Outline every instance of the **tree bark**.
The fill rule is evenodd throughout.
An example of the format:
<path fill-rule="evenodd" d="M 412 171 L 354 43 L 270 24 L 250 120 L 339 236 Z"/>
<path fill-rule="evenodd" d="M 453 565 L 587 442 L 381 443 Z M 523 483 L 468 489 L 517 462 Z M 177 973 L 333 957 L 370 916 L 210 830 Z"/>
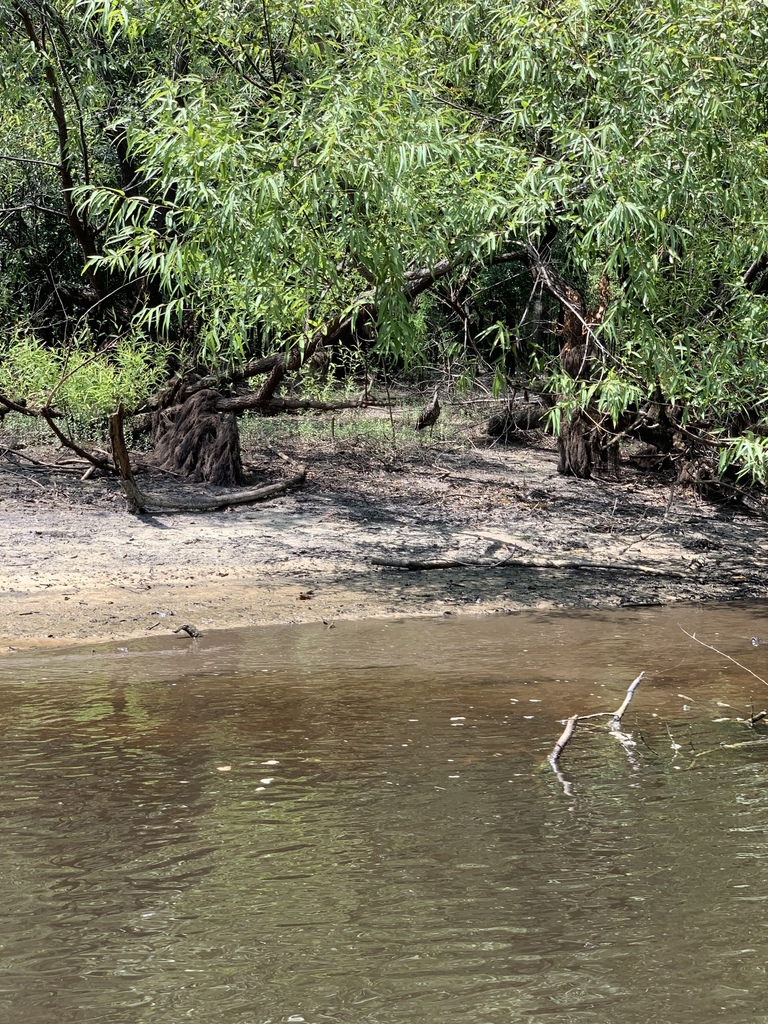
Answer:
<path fill-rule="evenodd" d="M 243 484 L 243 475 L 236 415 L 232 412 L 218 410 L 222 397 L 217 391 L 206 389 L 197 392 L 180 403 L 155 414 L 154 420 L 155 450 L 155 461 L 160 468 L 183 476 L 191 481 L 231 487 Z"/>

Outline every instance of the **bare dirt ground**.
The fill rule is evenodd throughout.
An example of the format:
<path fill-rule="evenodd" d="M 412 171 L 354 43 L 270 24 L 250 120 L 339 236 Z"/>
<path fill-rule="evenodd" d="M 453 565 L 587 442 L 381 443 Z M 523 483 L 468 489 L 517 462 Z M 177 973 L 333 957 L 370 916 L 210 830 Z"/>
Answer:
<path fill-rule="evenodd" d="M 621 479 L 581 481 L 558 476 L 552 447 L 497 446 L 477 437 L 475 445 L 411 444 L 404 450 L 376 450 L 356 441 L 311 443 L 288 439 L 280 445 L 282 459 L 266 448 L 249 452 L 254 483 L 271 482 L 303 462 L 309 471 L 305 487 L 266 503 L 203 513 L 129 514 L 117 480 L 81 480 L 67 453 L 0 446 L 0 654 L 22 648 L 132 638 L 192 625 L 202 632 L 249 625 L 368 617 L 513 612 L 528 608 L 600 607 L 767 597 L 768 547 L 765 542 L 765 518 L 758 506 L 708 503 L 688 490 L 674 491 L 651 474 L 623 466 Z M 465 562 L 452 568 L 412 571 L 373 565 L 372 559 Z M 141 476 L 138 483 L 150 490 L 168 489 L 168 478 Z"/>

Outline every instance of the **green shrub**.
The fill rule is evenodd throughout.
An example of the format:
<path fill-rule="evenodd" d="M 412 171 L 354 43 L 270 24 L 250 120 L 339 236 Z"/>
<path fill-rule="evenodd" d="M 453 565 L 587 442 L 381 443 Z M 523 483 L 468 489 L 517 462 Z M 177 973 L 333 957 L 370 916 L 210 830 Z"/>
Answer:
<path fill-rule="evenodd" d="M 95 354 L 87 345 L 88 338 L 81 335 L 68 351 L 46 348 L 32 332 L 19 329 L 0 342 L 0 392 L 17 401 L 25 400 L 29 406 L 42 406 L 50 402 L 78 426 L 89 428 L 101 421 L 122 402 L 128 412 L 135 408 L 159 387 L 166 373 L 164 352 L 142 340 L 123 339 Z"/>

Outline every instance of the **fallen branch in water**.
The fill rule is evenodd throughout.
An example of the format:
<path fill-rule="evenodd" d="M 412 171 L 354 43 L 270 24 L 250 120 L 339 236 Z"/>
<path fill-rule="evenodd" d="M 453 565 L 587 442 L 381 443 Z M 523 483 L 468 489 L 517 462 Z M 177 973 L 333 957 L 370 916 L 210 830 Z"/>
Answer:
<path fill-rule="evenodd" d="M 573 715 L 566 720 L 564 729 L 547 759 L 558 780 L 561 784 L 566 795 L 570 796 L 572 792 L 572 783 L 565 779 L 558 766 L 558 761 L 563 751 L 571 740 L 580 721 L 601 717 L 610 717 L 609 732 L 622 744 L 631 762 L 635 763 L 630 749 L 634 744 L 634 740 L 629 736 L 621 732 L 620 727 L 623 716 L 631 701 L 635 691 L 644 677 L 644 672 L 641 672 L 630 685 L 624 700 L 620 707 L 614 712 L 601 712 L 584 715 Z"/>
<path fill-rule="evenodd" d="M 567 719 L 565 728 L 548 758 L 553 768 L 563 750 L 571 739 L 579 721 L 600 717 L 610 717 L 609 730 L 613 733 L 618 732 L 624 714 L 631 701 L 636 689 L 644 677 L 644 672 L 641 672 L 631 684 L 622 705 L 614 712 L 600 712 L 587 715 L 576 715 Z"/>
<path fill-rule="evenodd" d="M 768 686 L 768 681 L 761 677 L 756 673 L 747 667 L 743 665 L 735 659 L 712 645 L 701 640 L 694 634 L 688 632 L 678 623 L 679 627 L 683 633 L 696 642 L 717 654 L 727 659 L 741 669 L 754 677 L 764 685 Z"/>
<path fill-rule="evenodd" d="M 563 750 L 570 741 L 574 733 L 579 719 L 579 715 L 568 718 L 566 722 L 565 728 L 557 741 L 553 750 L 548 759 L 553 768 Z"/>
<path fill-rule="evenodd" d="M 768 737 L 764 737 L 759 739 L 743 741 L 732 743 L 724 743 L 714 748 L 710 748 L 695 754 L 687 770 L 693 769 L 699 759 L 707 755 L 721 750 L 728 749 L 728 750 L 768 744 Z"/>
<path fill-rule="evenodd" d="M 612 732 L 617 731 L 620 727 L 622 718 L 632 699 L 634 692 L 644 677 L 644 672 L 641 672 L 631 684 L 628 690 L 624 701 L 620 707 L 615 713 L 609 727 Z"/>

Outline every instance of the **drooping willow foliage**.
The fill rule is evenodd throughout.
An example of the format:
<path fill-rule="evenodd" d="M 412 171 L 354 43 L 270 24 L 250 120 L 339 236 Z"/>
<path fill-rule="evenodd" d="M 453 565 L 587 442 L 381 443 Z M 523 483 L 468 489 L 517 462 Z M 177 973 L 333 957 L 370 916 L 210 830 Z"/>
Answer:
<path fill-rule="evenodd" d="M 766 132 L 768 128 L 768 8 L 759 0 L 643 3 L 638 0 L 358 0 L 234 0 L 0 1 L 0 118 L 4 126 L 0 167 L 0 314 L 7 323 L 22 319 L 60 343 L 52 324 L 59 314 L 92 330 L 159 336 L 214 367 L 304 342 L 322 325 L 374 301 L 378 352 L 412 358 L 428 341 L 403 293 L 408 274 L 447 259 L 471 288 L 482 268 L 520 253 L 551 265 L 587 297 L 607 278 L 612 302 L 597 332 L 589 378 L 572 379 L 532 335 L 524 357 L 548 369 L 566 407 L 593 402 L 616 417 L 652 397 L 668 404 L 682 425 L 695 423 L 721 442 L 724 458 L 765 479 L 768 467 L 763 431 L 768 411 L 768 256 Z M 528 293 L 542 286 L 531 273 Z"/>

